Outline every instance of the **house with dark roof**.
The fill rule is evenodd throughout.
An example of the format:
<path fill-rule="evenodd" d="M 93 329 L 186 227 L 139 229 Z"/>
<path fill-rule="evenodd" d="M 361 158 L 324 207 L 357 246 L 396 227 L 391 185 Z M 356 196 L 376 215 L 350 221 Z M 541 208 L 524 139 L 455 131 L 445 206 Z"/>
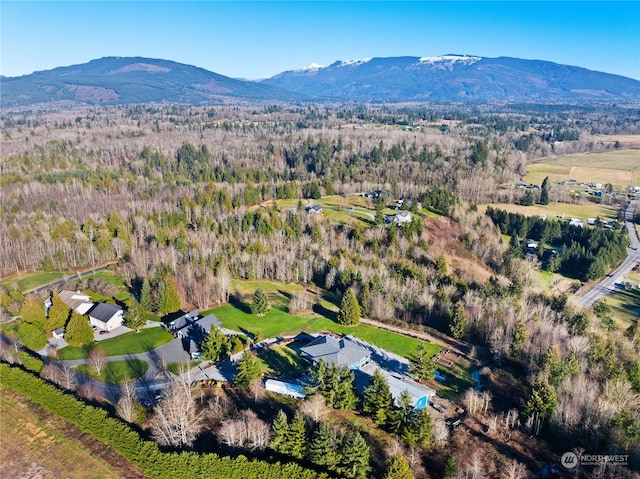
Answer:
<path fill-rule="evenodd" d="M 305 211 L 310 215 L 319 215 L 323 212 L 323 208 L 321 206 L 317 205 L 311 206 L 312 205 L 308 205 L 305 207 Z"/>
<path fill-rule="evenodd" d="M 194 340 L 199 345 L 211 331 L 213 327 L 221 328 L 222 324 L 213 313 L 208 315 L 191 323 L 187 328 L 180 330 L 186 332 L 187 337 Z"/>
<path fill-rule="evenodd" d="M 348 336 L 338 338 L 328 335 L 320 335 L 316 339 L 306 346 L 300 349 L 301 355 L 314 363 L 324 360 L 329 365 L 334 364 L 341 366 L 346 366 L 350 369 L 358 369 L 370 361 L 370 351 L 360 345 Z"/>
<path fill-rule="evenodd" d="M 100 303 L 88 312 L 90 324 L 103 331 L 110 331 L 122 325 L 124 321 L 124 313 L 123 308 L 114 304 Z"/>
<path fill-rule="evenodd" d="M 198 319 L 199 315 L 197 310 L 192 311 L 182 315 L 173 320 L 169 324 L 169 329 L 176 335 L 180 337 L 188 337 L 188 327 Z"/>

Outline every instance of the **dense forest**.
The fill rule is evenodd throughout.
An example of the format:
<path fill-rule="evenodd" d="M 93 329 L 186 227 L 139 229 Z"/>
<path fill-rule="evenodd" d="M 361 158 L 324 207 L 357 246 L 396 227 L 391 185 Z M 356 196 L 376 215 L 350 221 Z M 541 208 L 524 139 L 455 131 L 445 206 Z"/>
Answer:
<path fill-rule="evenodd" d="M 547 155 L 609 150 L 618 147 L 597 135 L 640 132 L 638 112 L 621 109 L 518 105 L 506 107 L 291 107 L 286 105 L 191 107 L 157 105 L 85 109 L 68 112 L 15 112 L 2 115 L 0 274 L 33 271 L 72 271 L 117 260 L 118 272 L 146 310 L 161 313 L 176 310 L 168 302 L 201 309 L 230 301 L 232 279 L 258 279 L 313 285 L 339 297 L 352 290 L 365 317 L 439 334 L 471 344 L 484 361 L 483 378 L 492 400 L 469 391 L 464 404 L 486 431 L 465 446 L 461 432 L 435 442 L 423 432 L 433 427 L 427 418 L 387 406 L 389 419 L 372 415 L 383 407 L 370 401 L 358 406 L 386 431 L 420 451 L 416 477 L 526 477 L 506 475 L 508 456 L 502 447 L 518 432 L 531 440 L 545 459 L 558 452 L 558 442 L 595 453 L 629 453 L 630 467 L 592 471 L 595 477 L 630 477 L 640 466 L 640 367 L 637 323 L 626 329 L 605 327 L 601 314 L 575 308 L 566 295 L 544 289 L 538 274 L 539 267 L 585 281 L 602 277 L 624 257 L 627 240 L 621 230 L 579 228 L 551 219 L 530 218 L 489 207 L 485 215 L 478 203 L 520 203 L 527 192 L 512 187 L 533 160 Z M 362 200 L 376 213 L 365 219 L 314 218 L 303 209 L 315 199 L 332 195 L 341 198 L 376 190 L 384 191 L 385 198 Z M 319 425 L 302 433 L 361 452 L 369 447 L 357 432 L 334 436 Z M 385 226 L 381 210 L 400 199 L 415 219 L 410 224 Z M 3 318 L 30 304 L 14 287 L 6 287 L 0 296 Z M 551 184 L 547 192 L 550 201 L 577 202 L 565 185 Z M 320 472 L 360 478 L 343 471 L 341 463 L 322 464 L 320 452 L 313 463 Z M 283 440 L 270 447 L 283 456 L 298 459 L 297 445 Z M 437 458 L 445 443 L 455 460 L 449 471 Z M 328 407 L 352 410 L 357 404 L 347 395 Z M 273 419 L 284 429 L 299 427 L 283 413 Z M 55 328 L 36 322 L 28 323 L 33 336 Z M 317 387 L 343 379 L 324 380 L 323 374 L 348 374 L 338 371 L 317 373 Z M 534 255 L 527 251 L 526 238 L 542 244 Z M 538 464 L 526 463 L 529 474 Z M 500 234 L 512 237 L 508 245 Z"/>

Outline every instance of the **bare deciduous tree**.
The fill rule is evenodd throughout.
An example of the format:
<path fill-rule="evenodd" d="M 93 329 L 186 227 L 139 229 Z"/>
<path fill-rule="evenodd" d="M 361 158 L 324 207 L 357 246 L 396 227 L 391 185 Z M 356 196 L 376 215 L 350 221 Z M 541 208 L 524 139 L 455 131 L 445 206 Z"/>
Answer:
<path fill-rule="evenodd" d="M 105 354 L 101 348 L 95 347 L 90 350 L 87 359 L 87 363 L 90 368 L 99 376 L 106 365 L 108 361 Z"/>
<path fill-rule="evenodd" d="M 136 417 L 136 396 L 134 384 L 132 381 L 126 381 L 120 385 L 120 397 L 116 406 L 116 414 L 126 422 L 133 423 Z"/>
<path fill-rule="evenodd" d="M 442 447 L 448 442 L 449 438 L 449 429 L 446 423 L 441 420 L 439 420 L 434 423 L 433 432 L 432 431 L 434 443 L 435 444 Z"/>
<path fill-rule="evenodd" d="M 163 391 L 161 400 L 154 410 L 154 414 L 151 420 L 152 436 L 160 443 L 164 445 L 181 446 L 190 446 L 201 431 L 203 411 L 199 411 L 194 399 L 191 386 L 188 382 L 182 382 L 174 379 L 169 386 Z"/>
<path fill-rule="evenodd" d="M 325 397 L 318 393 L 313 396 L 309 399 L 301 403 L 299 407 L 300 412 L 305 416 L 311 418 L 314 422 L 318 423 L 327 415 L 329 410 L 326 404 Z"/>
<path fill-rule="evenodd" d="M 514 459 L 511 460 L 504 469 L 501 475 L 502 479 L 523 479 L 526 475 L 526 469 L 523 464 L 520 463 Z"/>

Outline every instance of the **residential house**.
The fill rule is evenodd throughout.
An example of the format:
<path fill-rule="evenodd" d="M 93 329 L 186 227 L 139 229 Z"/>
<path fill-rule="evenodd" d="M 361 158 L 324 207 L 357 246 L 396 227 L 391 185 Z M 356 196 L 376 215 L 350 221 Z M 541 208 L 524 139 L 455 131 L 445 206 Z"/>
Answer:
<path fill-rule="evenodd" d="M 584 227 L 584 223 L 582 219 L 576 218 L 571 218 L 569 224 L 572 226 L 580 227 Z"/>
<path fill-rule="evenodd" d="M 181 330 L 186 332 L 188 337 L 194 340 L 199 345 L 211 331 L 212 327 L 222 328 L 222 324 L 213 313 L 212 313 L 200 319 L 197 319 L 186 327 L 185 329 Z"/>
<path fill-rule="evenodd" d="M 357 383 L 359 383 L 361 392 L 363 392 L 365 388 L 369 383 L 376 370 L 379 370 L 385 378 L 389 387 L 392 396 L 397 405 L 402 394 L 406 391 L 410 395 L 412 406 L 417 410 L 422 409 L 427 406 L 432 399 L 436 396 L 435 390 L 427 386 L 421 384 L 405 376 L 382 369 L 371 363 L 360 369 L 356 374 L 358 374 Z"/>
<path fill-rule="evenodd" d="M 58 293 L 59 298 L 66 304 L 74 311 L 80 314 L 86 314 L 94 305 L 89 296 L 78 291 L 74 292 L 74 291 L 63 290 Z"/>
<path fill-rule="evenodd" d="M 90 323 L 91 325 L 103 331 L 111 331 L 122 325 L 124 321 L 124 313 L 123 308 L 118 305 L 105 303 L 100 303 L 88 312 Z"/>
<path fill-rule="evenodd" d="M 199 315 L 197 309 L 188 313 L 185 313 L 173 320 L 169 322 L 168 326 L 171 331 L 177 336 L 183 338 L 189 335 L 188 331 L 188 327 L 198 319 Z"/>
<path fill-rule="evenodd" d="M 351 370 L 357 369 L 369 362 L 370 358 L 370 354 L 369 350 L 361 346 L 348 336 L 338 338 L 328 335 L 320 335 L 316 339 L 306 346 L 300 349 L 301 355 L 314 363 L 324 360 L 329 365 L 334 364 L 341 366 L 346 366 Z"/>
<path fill-rule="evenodd" d="M 322 214 L 323 210 L 321 206 L 317 205 L 312 206 L 308 204 L 305 208 L 305 210 L 308 214 L 312 216 L 316 216 Z"/>
<path fill-rule="evenodd" d="M 52 337 L 55 339 L 63 339 L 64 335 L 66 331 L 66 328 L 63 326 L 52 331 Z"/>
<path fill-rule="evenodd" d="M 397 214 L 390 216 L 386 216 L 384 222 L 387 226 L 393 223 L 398 224 L 403 224 L 408 223 L 412 221 L 412 219 L 410 211 L 404 210 L 400 210 Z"/>

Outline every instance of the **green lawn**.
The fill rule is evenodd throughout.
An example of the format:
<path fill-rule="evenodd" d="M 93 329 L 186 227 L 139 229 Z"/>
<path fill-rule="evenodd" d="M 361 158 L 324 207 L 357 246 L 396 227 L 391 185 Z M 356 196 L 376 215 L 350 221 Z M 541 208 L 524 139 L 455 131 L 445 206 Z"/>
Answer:
<path fill-rule="evenodd" d="M 134 380 L 142 376 L 147 372 L 149 365 L 146 361 L 135 359 L 120 361 L 109 361 L 106 365 L 99 376 L 85 364 L 77 366 L 78 371 L 93 378 L 109 384 L 120 384 L 128 380 Z"/>
<path fill-rule="evenodd" d="M 275 337 L 283 335 L 294 335 L 303 331 L 311 333 L 315 332 L 328 331 L 344 334 L 350 334 L 363 340 L 402 356 L 409 358 L 413 357 L 421 341 L 392 332 L 362 324 L 350 327 L 339 325 L 327 317 L 319 315 L 301 316 L 293 316 L 278 308 L 272 308 L 264 317 L 260 318 L 250 313 L 247 305 L 227 304 L 211 310 L 222 323 L 225 328 L 236 330 L 252 335 L 259 331 L 266 337 Z M 434 344 L 429 344 L 429 349 L 432 354 L 439 352 L 441 347 Z M 325 307 L 321 307 L 320 313 L 330 317 L 334 313 Z"/>
<path fill-rule="evenodd" d="M 299 353 L 285 345 L 281 345 L 270 349 L 263 349 L 257 354 L 265 373 L 288 377 L 296 377 L 304 374 L 309 368 L 309 362 L 300 357 Z"/>
<path fill-rule="evenodd" d="M 98 342 L 97 346 L 101 348 L 107 356 L 111 356 L 141 353 L 155 349 L 160 346 L 167 343 L 173 339 L 172 335 L 159 327 L 142 329 L 139 333 L 133 331 L 119 336 Z M 87 357 L 89 348 L 68 346 L 60 350 L 58 353 L 59 358 L 67 360 L 76 359 L 82 359 Z"/>
<path fill-rule="evenodd" d="M 182 373 L 182 372 L 186 367 L 188 371 L 189 370 L 195 367 L 203 361 L 198 360 L 196 361 L 190 361 L 189 363 L 175 362 L 169 363 L 167 366 L 167 370 L 176 376 Z"/>
<path fill-rule="evenodd" d="M 625 331 L 633 322 L 638 320 L 640 313 L 640 289 L 636 288 L 632 290 L 626 290 L 620 289 L 613 293 L 606 296 L 605 301 L 611 308 L 611 314 L 618 329 Z"/>
<path fill-rule="evenodd" d="M 25 292 L 30 291 L 36 288 L 61 279 L 64 277 L 69 277 L 71 278 L 76 274 L 72 272 L 65 272 L 53 271 L 49 272 L 39 271 L 41 272 L 26 273 L 18 275 L 14 275 L 7 277 L 0 281 L 0 285 L 11 287 L 16 284 L 18 290 L 24 293 Z"/>

